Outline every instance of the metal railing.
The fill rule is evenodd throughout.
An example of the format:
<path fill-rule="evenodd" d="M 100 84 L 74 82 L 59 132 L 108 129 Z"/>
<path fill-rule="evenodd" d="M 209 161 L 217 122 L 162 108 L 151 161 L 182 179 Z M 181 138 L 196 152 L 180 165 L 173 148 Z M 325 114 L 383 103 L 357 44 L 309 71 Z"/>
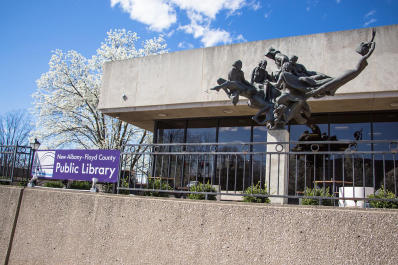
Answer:
<path fill-rule="evenodd" d="M 33 153 L 31 147 L 26 146 L 22 146 L 18 145 L 0 145 L 0 182 L 6 182 L 10 183 L 15 182 L 27 182 L 29 178 L 31 170 L 32 158 Z"/>
<path fill-rule="evenodd" d="M 233 196 L 252 198 L 270 198 L 272 202 L 333 205 L 344 204 L 367 204 L 371 201 L 384 201 L 398 204 L 397 193 L 397 176 L 396 157 L 398 150 L 398 139 L 387 141 L 313 141 L 269 142 L 191 143 L 129 145 L 129 151 L 121 154 L 120 176 L 117 189 L 119 193 L 129 193 L 186 196 L 190 194 L 200 194 L 213 197 L 218 195 L 223 199 L 229 199 Z M 389 196 L 377 196 L 377 194 L 390 191 Z"/>

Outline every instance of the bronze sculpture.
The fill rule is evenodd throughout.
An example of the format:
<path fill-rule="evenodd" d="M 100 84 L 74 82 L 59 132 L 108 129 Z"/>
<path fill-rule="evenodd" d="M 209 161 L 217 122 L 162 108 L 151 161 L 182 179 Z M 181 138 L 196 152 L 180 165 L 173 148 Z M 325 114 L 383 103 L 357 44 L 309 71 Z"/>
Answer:
<path fill-rule="evenodd" d="M 256 68 L 252 71 L 251 82 L 246 81 L 242 69 L 242 62 L 239 60 L 233 64 L 233 68 L 228 75 L 228 80 L 220 78 L 217 81 L 218 85 L 210 89 L 218 91 L 222 88 L 235 105 L 239 102 L 239 95 L 248 98 L 250 107 L 258 109 L 258 112 L 251 118 L 259 124 L 265 125 L 270 129 L 283 129 L 290 121 L 294 120 L 299 124 L 307 124 L 311 114 L 310 108 L 306 100 L 311 97 L 318 98 L 326 96 L 333 96 L 336 90 L 360 74 L 368 65 L 367 60 L 371 55 L 375 48 L 375 32 L 373 29 L 372 38 L 369 42 L 362 42 L 356 50 L 362 57 L 360 59 L 355 69 L 350 70 L 336 77 L 331 77 L 327 75 L 313 71 L 309 71 L 301 64 L 297 63 L 298 57 L 294 55 L 290 58 L 279 51 L 271 47 L 265 55 L 267 57 L 275 61 L 278 70 L 270 74 L 266 70 L 267 60 L 262 60 Z"/>

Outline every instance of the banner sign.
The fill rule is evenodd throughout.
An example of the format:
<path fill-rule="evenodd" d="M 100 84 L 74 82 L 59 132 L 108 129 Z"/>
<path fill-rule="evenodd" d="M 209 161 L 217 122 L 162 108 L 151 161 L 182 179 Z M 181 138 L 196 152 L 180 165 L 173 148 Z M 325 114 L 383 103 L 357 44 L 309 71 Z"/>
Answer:
<path fill-rule="evenodd" d="M 35 152 L 34 161 L 32 169 L 32 176 L 36 176 L 40 178 L 70 180 L 75 180 L 92 181 L 92 178 L 97 178 L 99 182 L 117 182 L 119 170 L 120 151 L 116 150 L 40 150 Z"/>

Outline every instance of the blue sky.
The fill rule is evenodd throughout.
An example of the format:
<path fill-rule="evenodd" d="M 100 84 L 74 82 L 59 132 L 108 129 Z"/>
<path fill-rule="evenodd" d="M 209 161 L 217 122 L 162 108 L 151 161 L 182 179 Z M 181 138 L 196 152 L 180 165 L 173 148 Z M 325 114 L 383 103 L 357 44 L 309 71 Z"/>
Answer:
<path fill-rule="evenodd" d="M 75 50 L 88 57 L 94 54 L 109 29 L 122 28 L 137 32 L 142 40 L 160 35 L 165 37 L 170 52 L 187 49 L 274 38 L 386 25 L 398 24 L 398 0 L 218 0 L 19 0 L 1 2 L 0 31 L 0 91 L 0 115 L 8 111 L 23 109 L 27 110 L 32 107 L 32 94 L 36 89 L 35 81 L 47 70 L 52 49 Z"/>

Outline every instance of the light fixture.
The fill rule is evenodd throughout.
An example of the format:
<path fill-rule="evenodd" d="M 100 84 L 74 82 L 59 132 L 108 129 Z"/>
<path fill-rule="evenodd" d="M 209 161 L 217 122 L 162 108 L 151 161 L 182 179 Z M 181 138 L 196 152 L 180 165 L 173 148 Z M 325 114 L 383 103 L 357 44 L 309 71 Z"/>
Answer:
<path fill-rule="evenodd" d="M 37 139 L 36 137 L 34 140 L 34 142 L 30 143 L 31 148 L 34 150 L 38 150 L 40 146 L 40 143 Z"/>
<path fill-rule="evenodd" d="M 122 97 L 122 98 L 125 102 L 128 98 L 126 94 L 123 94 Z"/>
<path fill-rule="evenodd" d="M 29 143 L 32 150 L 32 164 L 34 164 L 35 153 L 37 149 L 38 150 L 40 146 L 40 142 L 35 137 L 34 142 Z M 33 187 L 35 186 L 38 179 L 38 177 L 35 173 L 29 182 L 27 186 L 29 187 Z M 33 165 L 32 168 L 34 167 Z M 32 171 L 31 172 L 32 174 Z"/>
<path fill-rule="evenodd" d="M 158 113 L 158 116 L 161 117 L 167 117 L 167 114 L 162 113 Z"/>
<path fill-rule="evenodd" d="M 383 134 L 380 132 L 376 132 L 370 133 L 369 131 L 368 135 L 372 135 L 373 134 L 375 136 L 379 136 Z"/>
<path fill-rule="evenodd" d="M 335 126 L 334 128 L 337 130 L 345 130 L 349 128 L 348 126 Z"/>

